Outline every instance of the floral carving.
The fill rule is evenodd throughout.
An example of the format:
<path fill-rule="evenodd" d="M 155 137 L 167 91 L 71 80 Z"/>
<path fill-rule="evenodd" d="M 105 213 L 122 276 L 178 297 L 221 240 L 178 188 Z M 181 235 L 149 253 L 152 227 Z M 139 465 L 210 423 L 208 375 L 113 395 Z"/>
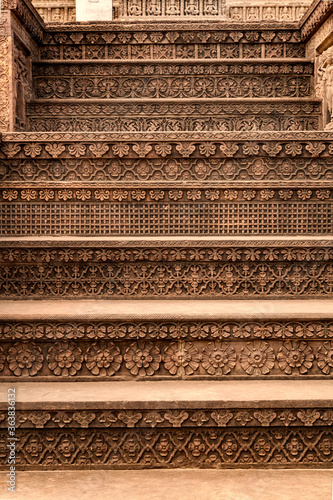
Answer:
<path fill-rule="evenodd" d="M 71 155 L 77 157 L 77 158 L 81 156 L 85 155 L 86 151 L 86 146 L 82 144 L 77 143 L 68 146 L 68 150 L 70 154 Z"/>
<path fill-rule="evenodd" d="M 274 366 L 275 356 L 273 349 L 265 342 L 256 341 L 251 343 L 247 343 L 246 347 L 242 348 L 241 352 L 240 361 L 241 365 L 245 372 L 251 375 L 267 375 Z"/>
<path fill-rule="evenodd" d="M 207 142 L 206 142 L 199 145 L 199 150 L 200 154 L 204 155 L 204 156 L 208 157 L 215 154 L 216 148 L 216 147 L 213 143 Z"/>
<path fill-rule="evenodd" d="M 316 356 L 318 366 L 325 375 L 331 375 L 333 372 L 333 342 L 325 342 L 318 348 L 318 352 Z"/>
<path fill-rule="evenodd" d="M 287 154 L 293 156 L 293 157 L 301 154 L 302 152 L 302 145 L 294 141 L 285 146 L 285 150 Z"/>
<path fill-rule="evenodd" d="M 53 144 L 48 144 L 45 146 L 45 150 L 49 153 L 52 158 L 57 158 L 62 153 L 65 151 L 65 146 L 61 144 L 55 143 Z"/>
<path fill-rule="evenodd" d="M 126 144 L 122 143 L 118 143 L 112 146 L 112 148 L 113 154 L 121 158 L 124 156 L 128 155 L 129 151 L 129 146 Z"/>
<path fill-rule="evenodd" d="M 155 150 L 157 154 L 163 157 L 165 157 L 171 154 L 172 148 L 171 144 L 165 143 L 159 143 L 155 145 Z"/>
<path fill-rule="evenodd" d="M 210 343 L 203 349 L 202 356 L 202 365 L 205 370 L 211 375 L 225 375 L 229 373 L 235 367 L 236 361 L 236 356 L 234 348 L 228 344 L 219 342 Z"/>
<path fill-rule="evenodd" d="M 196 346 L 191 343 L 187 343 L 184 345 L 180 345 L 176 343 L 172 343 L 164 349 L 164 354 L 163 359 L 165 368 L 168 370 L 171 375 L 191 375 L 198 369 L 201 358 L 201 356 Z"/>
<path fill-rule="evenodd" d="M 2 151 L 8 159 L 9 158 L 16 156 L 21 150 L 21 146 L 17 145 L 19 144 L 11 143 L 7 143 L 9 144 L 3 144 L 1 148 Z"/>
<path fill-rule="evenodd" d="M 305 374 L 312 367 L 314 356 L 312 349 L 306 342 L 292 341 L 287 341 L 280 349 L 277 355 L 277 360 L 278 360 L 280 369 L 289 375 L 293 373 Z"/>
<path fill-rule="evenodd" d="M 181 156 L 186 158 L 190 156 L 195 150 L 196 148 L 194 144 L 190 143 L 191 144 L 182 143 L 176 145 L 176 149 L 181 155 Z"/>
<path fill-rule="evenodd" d="M 139 157 L 145 157 L 151 150 L 152 152 L 152 147 L 151 145 L 146 143 L 141 143 L 143 144 L 135 144 L 133 145 L 133 149 Z"/>
<path fill-rule="evenodd" d="M 42 151 L 42 146 L 39 144 L 33 143 L 25 145 L 24 148 L 24 153 L 28 156 L 32 156 L 30 157 L 34 158 L 38 156 L 41 155 Z"/>
<path fill-rule="evenodd" d="M 0 370 L 1 372 L 4 368 L 4 366 L 6 359 L 5 354 L 4 356 L 4 352 L 1 346 L 0 349 Z"/>
<path fill-rule="evenodd" d="M 222 142 L 219 147 L 222 154 L 227 157 L 232 157 L 236 154 L 239 149 L 239 148 L 236 144 L 232 143 L 226 143 Z"/>
<path fill-rule="evenodd" d="M 101 342 L 100 344 L 94 343 L 88 350 L 85 356 L 86 365 L 89 371 L 94 375 L 107 376 L 111 376 L 115 374 L 120 368 L 122 360 L 122 356 L 118 347 L 117 347 L 112 343 Z"/>
<path fill-rule="evenodd" d="M 259 410 L 261 411 L 254 412 L 254 416 L 261 424 L 262 425 L 268 427 L 275 419 L 277 415 L 275 411 L 269 410 Z"/>
<path fill-rule="evenodd" d="M 9 349 L 7 359 L 9 365 L 9 369 L 17 376 L 34 376 L 41 370 L 43 363 L 43 355 L 41 350 L 36 344 L 30 343 L 18 343 Z"/>
<path fill-rule="evenodd" d="M 231 412 L 222 410 L 218 411 L 217 410 L 212 412 L 211 417 L 216 423 L 218 427 L 225 427 L 228 423 L 233 417 L 233 415 Z"/>
<path fill-rule="evenodd" d="M 81 368 L 83 360 L 82 350 L 72 342 L 66 342 L 62 343 L 58 342 L 49 349 L 47 357 L 48 365 L 50 370 L 57 376 L 61 376 L 66 377 L 75 375 Z"/>
<path fill-rule="evenodd" d="M 181 410 L 183 411 L 174 411 L 168 412 L 164 414 L 164 418 L 171 423 L 173 427 L 181 427 L 182 423 L 186 421 L 188 419 L 189 415 L 187 411 Z"/>
<path fill-rule="evenodd" d="M 100 143 L 96 143 L 89 146 L 90 151 L 92 152 L 95 157 L 101 157 L 105 155 L 109 150 L 109 146 L 105 144 Z"/>
<path fill-rule="evenodd" d="M 124 355 L 124 359 L 126 363 L 126 368 L 130 371 L 132 375 L 145 376 L 149 376 L 153 375 L 159 369 L 160 363 L 162 359 L 159 348 L 150 342 L 139 342 L 137 343 L 132 343 L 126 350 Z"/>

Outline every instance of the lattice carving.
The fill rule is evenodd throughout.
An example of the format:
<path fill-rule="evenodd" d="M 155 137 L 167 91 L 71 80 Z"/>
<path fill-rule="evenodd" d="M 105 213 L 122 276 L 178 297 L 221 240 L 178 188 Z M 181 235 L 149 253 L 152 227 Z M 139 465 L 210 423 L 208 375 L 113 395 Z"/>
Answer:
<path fill-rule="evenodd" d="M 186 202 L 178 200 L 177 202 L 125 203 L 114 202 L 86 203 L 79 202 L 7 203 L 2 204 L 1 234 L 17 236 L 42 235 L 75 235 L 86 236 L 109 235 L 182 235 L 265 234 L 284 234 L 289 235 L 304 234 L 323 235 L 332 233 L 333 202 L 259 202 L 255 203 L 241 202 Z M 291 221 L 290 213 L 294 214 Z M 197 197 L 195 189 L 193 196 Z M 86 196 L 82 191 L 82 197 Z"/>
<path fill-rule="evenodd" d="M 87 466 L 99 468 L 102 464 L 110 468 L 126 467 L 133 468 L 140 466 L 145 468 L 168 467 L 208 467 L 218 468 L 229 467 L 235 464 L 241 464 L 245 467 L 254 466 L 260 467 L 264 464 L 274 467 L 285 465 L 327 466 L 332 461 L 332 428 L 296 428 L 288 429 L 282 427 L 274 429 L 252 428 L 234 431 L 218 428 L 213 430 L 200 428 L 168 430 L 164 429 L 145 429 L 124 431 L 124 429 L 99 429 L 95 431 L 89 429 L 75 430 L 48 429 L 44 431 L 17 430 L 16 459 L 17 467 L 34 468 L 67 468 Z M 1 441 L 2 457 L 7 455 L 7 436 L 2 432 Z"/>
<path fill-rule="evenodd" d="M 170 44 L 167 39 L 162 43 L 153 43 L 146 33 L 147 39 L 145 44 L 135 44 L 129 40 L 128 44 L 114 43 L 107 45 L 101 39 L 99 44 L 89 45 L 88 41 L 80 44 L 50 44 L 40 49 L 42 60 L 133 60 L 157 60 L 191 59 L 195 58 L 207 60 L 220 58 L 227 59 L 234 59 L 238 58 L 251 59 L 264 57 L 268 59 L 285 57 L 292 58 L 300 58 L 305 56 L 305 48 L 304 44 L 284 43 L 277 39 L 277 43 L 258 43 L 254 44 L 246 43 L 239 44 L 235 43 L 216 43 L 215 40 L 221 37 L 217 33 L 209 35 L 214 43 L 186 43 Z M 197 34 L 193 33 L 193 38 L 198 38 Z M 90 35 L 99 37 L 98 33 Z M 244 41 L 246 36 L 245 32 Z"/>

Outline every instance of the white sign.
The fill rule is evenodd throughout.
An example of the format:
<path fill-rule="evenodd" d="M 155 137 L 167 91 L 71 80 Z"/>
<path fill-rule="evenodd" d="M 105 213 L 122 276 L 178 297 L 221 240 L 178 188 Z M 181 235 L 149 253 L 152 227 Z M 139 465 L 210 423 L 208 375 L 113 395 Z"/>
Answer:
<path fill-rule="evenodd" d="M 76 21 L 112 21 L 112 0 L 76 0 Z"/>

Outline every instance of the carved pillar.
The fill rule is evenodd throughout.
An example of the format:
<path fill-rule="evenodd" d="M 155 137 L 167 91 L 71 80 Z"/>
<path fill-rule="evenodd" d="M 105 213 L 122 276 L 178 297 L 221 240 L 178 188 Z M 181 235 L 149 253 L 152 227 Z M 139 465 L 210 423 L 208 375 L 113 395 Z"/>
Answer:
<path fill-rule="evenodd" d="M 13 97 L 14 93 L 13 64 L 13 39 L 11 35 L 10 22 L 10 11 L 2 12 L 0 23 L 0 132 L 6 132 L 14 129 L 14 112 Z"/>
<path fill-rule="evenodd" d="M 31 5 L 19 0 L 10 1 L 2 0 L 2 8 L 0 23 L 0 132 L 16 131 L 25 130 L 27 126 L 26 119 L 26 104 L 32 97 L 32 60 L 38 59 L 38 49 L 35 40 L 42 38 L 42 31 L 41 20 Z"/>

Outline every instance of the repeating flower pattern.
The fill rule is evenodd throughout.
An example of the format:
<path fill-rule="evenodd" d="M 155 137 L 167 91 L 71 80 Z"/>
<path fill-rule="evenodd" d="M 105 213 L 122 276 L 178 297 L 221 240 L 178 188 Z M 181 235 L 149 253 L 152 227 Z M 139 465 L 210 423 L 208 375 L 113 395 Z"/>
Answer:
<path fill-rule="evenodd" d="M 326 335 L 333 336 L 331 329 L 314 328 L 305 329 L 298 326 L 284 325 L 280 328 L 276 325 L 261 326 L 248 324 L 242 327 L 230 324 L 220 325 L 205 323 L 201 325 L 134 324 L 109 326 L 103 325 L 86 326 L 77 325 L 73 328 L 69 325 L 38 325 L 27 335 L 30 329 L 5 328 L 1 334 L 8 338 L 2 345 L 0 351 L 0 371 L 7 375 L 48 376 L 83 377 L 89 375 L 104 377 L 119 377 L 165 376 L 165 370 L 170 376 L 185 377 L 190 375 L 220 377 L 244 376 L 244 372 L 250 377 L 260 377 L 270 374 L 277 376 L 294 375 L 318 374 L 331 375 L 333 371 L 333 341 L 324 340 Z M 7 343 L 8 339 L 15 337 L 16 331 L 20 340 L 13 345 Z M 50 340 L 62 339 L 50 346 Z M 306 341 L 302 340 L 305 336 L 314 339 Z M 27 339 L 39 340 L 38 345 Z M 281 339 L 289 339 L 286 343 Z M 295 341 L 295 336 L 301 339 Z"/>

